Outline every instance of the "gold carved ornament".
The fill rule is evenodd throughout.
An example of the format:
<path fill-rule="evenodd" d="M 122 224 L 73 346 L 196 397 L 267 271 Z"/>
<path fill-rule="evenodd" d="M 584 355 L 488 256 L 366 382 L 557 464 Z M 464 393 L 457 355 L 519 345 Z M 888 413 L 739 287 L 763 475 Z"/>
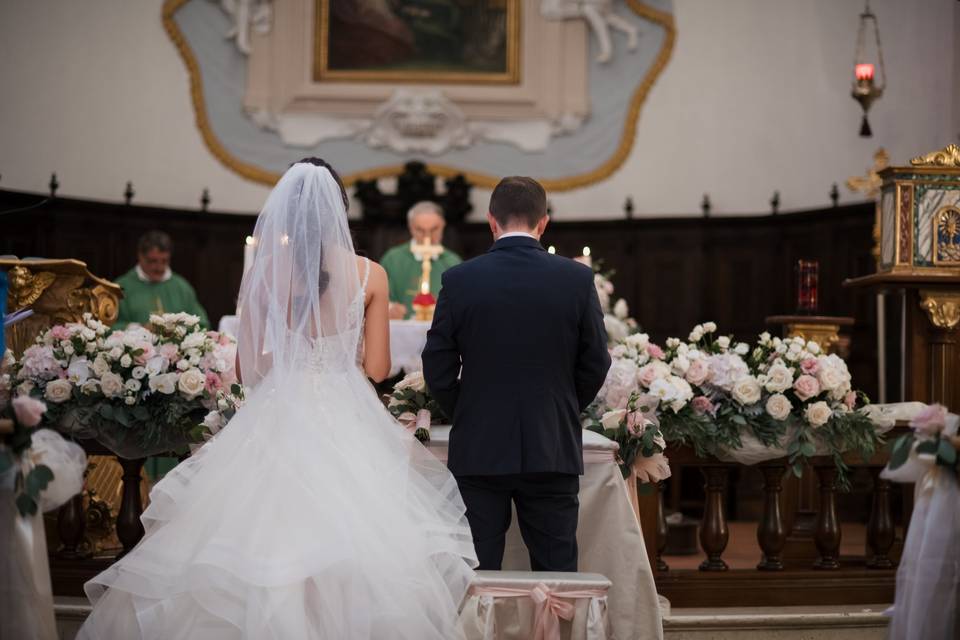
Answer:
<path fill-rule="evenodd" d="M 9 313 L 30 308 L 34 314 L 7 328 L 7 345 L 17 358 L 32 344 L 37 335 L 57 324 L 81 321 L 84 313 L 91 313 L 94 317 L 108 325 L 116 321 L 122 292 L 118 285 L 90 274 L 84 263 L 76 260 L 36 260 L 24 261 L 9 259 L 0 261 L 0 269 L 8 269 L 9 288 L 7 300 Z"/>
<path fill-rule="evenodd" d="M 952 330 L 960 323 L 960 294 L 922 291 L 920 306 L 927 314 L 930 322 L 939 329 Z"/>
<path fill-rule="evenodd" d="M 918 167 L 960 167 L 960 146 L 953 144 L 949 144 L 943 149 L 919 156 L 911 159 L 911 165 Z"/>
<path fill-rule="evenodd" d="M 637 15 L 662 27 L 665 32 L 664 40 L 652 65 L 633 94 L 627 109 L 624 128 L 617 148 L 609 158 L 594 170 L 568 177 L 540 180 L 547 191 L 566 191 L 597 183 L 609 177 L 623 165 L 630 153 L 635 142 L 637 125 L 641 109 L 656 80 L 669 62 L 676 39 L 676 29 L 673 16 L 669 12 L 661 11 L 638 0 L 625 0 L 630 9 Z M 239 175 L 252 181 L 271 186 L 279 180 L 281 175 L 237 158 L 218 139 L 210 124 L 204 96 L 200 67 L 196 57 L 174 19 L 174 14 L 191 0 L 165 0 L 162 9 L 162 19 L 165 30 L 183 59 L 189 76 L 191 98 L 194 108 L 197 126 L 205 143 L 215 157 L 225 166 Z M 481 173 L 467 172 L 448 165 L 429 163 L 426 170 L 444 179 L 462 175 L 474 185 L 484 188 L 493 188 L 499 181 L 500 177 Z M 390 165 L 343 176 L 344 183 L 349 187 L 359 180 L 368 180 L 399 175 L 404 171 L 403 165 Z"/>

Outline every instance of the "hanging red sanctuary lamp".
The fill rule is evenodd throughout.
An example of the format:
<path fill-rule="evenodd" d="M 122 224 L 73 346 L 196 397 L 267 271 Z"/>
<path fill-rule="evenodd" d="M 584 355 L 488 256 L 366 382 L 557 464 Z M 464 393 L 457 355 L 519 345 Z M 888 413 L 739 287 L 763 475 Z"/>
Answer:
<path fill-rule="evenodd" d="M 860 137 L 872 137 L 872 131 L 867 118 L 867 113 L 873 102 L 881 97 L 886 85 L 886 79 L 879 34 L 878 23 L 876 17 L 871 11 L 867 0 L 864 11 L 860 16 L 857 38 L 852 96 L 861 106 L 863 114 L 860 132 Z M 867 50 L 873 48 L 868 46 L 866 41 L 868 37 L 867 33 L 872 25 L 872 37 L 875 52 Z M 876 79 L 877 71 L 879 71 L 879 84 Z"/>

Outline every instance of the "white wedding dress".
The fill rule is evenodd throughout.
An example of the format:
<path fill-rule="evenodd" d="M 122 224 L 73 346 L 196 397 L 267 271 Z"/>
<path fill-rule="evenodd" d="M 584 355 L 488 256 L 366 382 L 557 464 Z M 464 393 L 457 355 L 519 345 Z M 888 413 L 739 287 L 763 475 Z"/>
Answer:
<path fill-rule="evenodd" d="M 256 383 L 245 404 L 223 430 L 155 486 L 143 518 L 146 536 L 129 554 L 85 585 L 94 607 L 78 638 L 218 639 L 445 639 L 461 637 L 456 611 L 471 581 L 476 560 L 463 504 L 451 473 L 387 413 L 358 364 L 356 355 L 362 329 L 365 280 L 358 273 L 338 188 L 326 168 L 297 163 L 286 173 L 269 198 L 257 224 L 258 255 L 241 288 L 240 366 L 245 383 Z"/>

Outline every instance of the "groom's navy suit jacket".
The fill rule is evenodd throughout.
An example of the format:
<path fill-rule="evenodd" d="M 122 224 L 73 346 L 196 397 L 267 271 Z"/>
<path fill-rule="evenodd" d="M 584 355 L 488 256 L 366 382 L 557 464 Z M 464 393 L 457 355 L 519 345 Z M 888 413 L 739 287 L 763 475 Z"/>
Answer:
<path fill-rule="evenodd" d="M 603 317 L 590 268 L 568 259 L 549 254 L 533 237 L 515 236 L 497 241 L 488 253 L 447 270 L 422 358 L 427 386 L 453 424 L 449 445 L 448 467 L 455 476 L 549 473 L 583 474 L 581 412 L 595 397 L 603 383 L 610 363 Z"/>

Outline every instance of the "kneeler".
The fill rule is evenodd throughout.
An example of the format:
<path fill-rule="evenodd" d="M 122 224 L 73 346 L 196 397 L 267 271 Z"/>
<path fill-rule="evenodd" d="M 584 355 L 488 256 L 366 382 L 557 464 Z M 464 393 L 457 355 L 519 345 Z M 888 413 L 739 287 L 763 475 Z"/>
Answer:
<path fill-rule="evenodd" d="M 478 571 L 461 608 L 460 620 L 467 640 L 605 640 L 610 637 L 607 610 L 607 595 L 611 582 L 601 574 L 579 573 L 511 571 Z"/>

